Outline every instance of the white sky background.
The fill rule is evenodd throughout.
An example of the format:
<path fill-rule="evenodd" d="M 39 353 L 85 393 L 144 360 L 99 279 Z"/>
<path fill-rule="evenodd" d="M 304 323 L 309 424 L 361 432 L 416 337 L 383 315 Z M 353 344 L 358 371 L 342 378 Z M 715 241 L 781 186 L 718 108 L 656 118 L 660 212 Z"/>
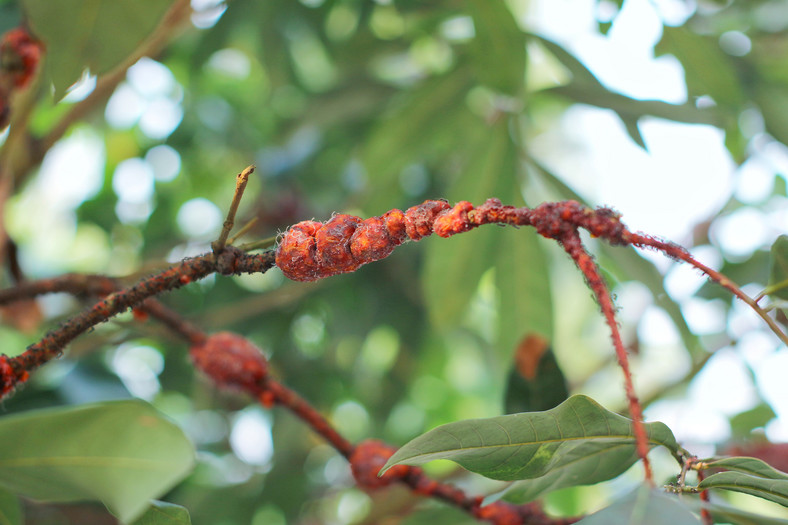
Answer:
<path fill-rule="evenodd" d="M 709 126 L 675 124 L 655 119 L 641 121 L 640 130 L 648 146 L 648 153 L 633 143 L 613 112 L 577 105 L 567 111 L 555 127 L 536 139 L 530 149 L 547 152 L 543 160 L 593 203 L 609 205 L 622 212 L 627 226 L 688 245 L 692 226 L 714 215 L 733 192 L 744 202 L 758 203 L 770 193 L 775 172 L 788 173 L 788 149 L 771 143 L 738 170 L 723 145 L 724 133 Z M 757 397 L 744 363 L 756 370 L 758 387 L 781 417 L 766 429 L 772 440 L 788 440 L 788 382 L 783 380 L 788 366 L 788 353 L 784 348 L 776 352 L 777 341 L 746 308 L 736 308 L 730 319 L 724 319 L 712 303 L 691 297 L 704 280 L 686 268 L 671 269 L 666 285 L 673 298 L 680 300 L 691 326 L 699 333 L 711 332 L 727 322 L 729 331 L 741 338 L 736 348 L 722 349 L 695 382 L 686 400 L 661 402 L 652 406 L 646 416 L 666 422 L 680 439 L 702 444 L 723 441 L 729 434 L 727 416 L 755 405 Z M 653 47 L 661 35 L 661 19 L 678 25 L 690 14 L 681 0 L 627 0 L 607 37 L 596 32 L 595 0 L 530 0 L 523 25 L 559 43 L 579 57 L 606 86 L 634 98 L 683 103 L 687 98 L 681 66 L 673 57 L 653 58 Z M 58 217 L 31 224 L 20 211 L 18 224 L 10 213 L 9 228 L 16 236 L 38 239 L 24 263 L 36 267 L 36 261 L 65 262 L 57 258 L 65 241 L 84 237 L 95 243 L 96 231 L 76 231 L 72 204 L 64 203 L 63 194 L 79 202 L 97 192 L 104 156 L 102 144 L 89 130 L 81 130 L 62 141 L 48 154 L 36 183 L 16 202 L 20 210 L 30 209 L 26 196 L 37 192 Z M 180 123 L 183 92 L 168 69 L 152 60 L 142 59 L 109 103 L 106 115 L 109 124 L 121 128 L 137 126 L 152 137 L 165 138 Z M 711 231 L 717 245 L 698 248 L 697 256 L 712 266 L 721 264 L 721 248 L 727 256 L 750 253 L 756 248 L 769 245 L 778 234 L 788 231 L 788 208 L 784 199 L 774 201 L 768 212 L 751 207 L 719 221 Z M 117 216 L 128 224 L 146 220 L 153 208 L 154 183 L 178 177 L 180 158 L 169 146 L 158 146 L 142 159 L 130 159 L 117 166 L 112 187 L 119 197 Z M 183 234 L 202 240 L 209 239 L 222 213 L 208 200 L 196 199 L 185 204 L 177 218 Z M 637 328 L 644 345 L 678 345 L 678 337 L 660 310 L 647 306 Z M 664 258 L 654 257 L 663 270 L 671 266 Z M 52 180 L 69 180 L 66 188 Z M 203 224 L 195 216 L 211 218 Z M 629 306 L 624 301 L 622 316 Z"/>

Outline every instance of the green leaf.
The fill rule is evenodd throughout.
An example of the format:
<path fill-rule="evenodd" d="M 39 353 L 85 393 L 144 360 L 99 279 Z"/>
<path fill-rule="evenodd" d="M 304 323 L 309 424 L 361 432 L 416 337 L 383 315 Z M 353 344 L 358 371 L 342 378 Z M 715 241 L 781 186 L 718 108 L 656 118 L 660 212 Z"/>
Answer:
<path fill-rule="evenodd" d="M 193 446 L 178 427 L 164 418 L 148 404 L 138 401 L 119 401 L 72 407 L 33 411 L 0 419 L 0 486 L 13 492 L 33 499 L 50 502 L 66 502 L 84 500 L 101 501 L 124 522 L 132 521 L 144 512 L 150 500 L 168 491 L 190 471 L 194 462 Z"/>
<path fill-rule="evenodd" d="M 516 96 L 524 86 L 526 59 L 525 34 L 520 30 L 512 13 L 503 0 L 468 0 L 466 4 L 474 23 L 475 35 L 469 45 L 473 66 L 479 82 L 511 96 Z"/>
<path fill-rule="evenodd" d="M 729 57 L 720 48 L 716 38 L 697 34 L 684 27 L 676 27 L 664 26 L 661 40 L 655 47 L 656 55 L 671 54 L 680 61 L 684 69 L 687 88 L 691 97 L 708 95 L 719 105 L 735 108 L 739 107 L 745 99 L 738 75 Z"/>
<path fill-rule="evenodd" d="M 133 523 L 133 525 L 190 525 L 191 523 L 189 512 L 185 507 L 161 501 L 152 501 L 150 506 L 144 514 Z"/>
<path fill-rule="evenodd" d="M 425 244 L 425 262 L 421 280 L 431 324 L 439 329 L 455 326 L 467 308 L 469 302 L 475 293 L 482 274 L 494 264 L 492 256 L 502 246 L 501 231 L 489 226 L 446 239 L 429 239 Z M 509 134 L 506 120 L 502 119 L 491 128 L 481 128 L 477 142 L 470 152 L 469 161 L 452 188 L 448 196 L 451 202 L 458 200 L 468 200 L 475 203 L 483 202 L 486 198 L 499 195 L 501 187 L 512 187 L 506 183 L 514 177 L 516 156 Z M 505 349 L 508 355 L 511 349 Z"/>
<path fill-rule="evenodd" d="M 599 511 L 579 521 L 578 524 L 587 525 L 700 525 L 700 521 L 677 497 L 668 495 L 661 491 L 643 486 L 610 506 Z"/>
<path fill-rule="evenodd" d="M 23 517 L 22 508 L 19 499 L 13 493 L 0 489 L 0 525 L 23 525 Z"/>
<path fill-rule="evenodd" d="M 450 459 L 471 471 L 498 480 L 532 480 L 524 484 L 523 498 L 530 499 L 546 491 L 566 487 L 600 482 L 617 476 L 627 469 L 637 460 L 631 420 L 606 410 L 587 396 L 575 395 L 556 408 L 546 411 L 461 421 L 440 426 L 412 440 L 397 451 L 387 462 L 382 471 L 398 464 L 419 465 L 437 459 Z M 675 452 L 678 446 L 670 430 L 664 424 L 656 422 L 646 425 L 650 446 L 661 445 Z"/>
<path fill-rule="evenodd" d="M 557 363 L 548 341 L 531 333 L 519 344 L 515 354 L 515 363 L 509 375 L 505 398 L 505 413 L 531 412 L 547 410 L 555 407 L 567 399 L 569 395 L 566 381 Z"/>
<path fill-rule="evenodd" d="M 55 96 L 59 99 L 65 92 L 67 88 L 78 80 L 86 68 L 96 75 L 104 74 L 128 58 L 153 31 L 171 4 L 173 0 L 59 0 L 55 2 L 48 0 L 22 0 L 32 31 L 45 42 L 47 51 L 46 67 L 55 86 Z"/>
<path fill-rule="evenodd" d="M 748 410 L 737 414 L 730 419 L 730 423 L 732 434 L 736 437 L 744 438 L 749 437 L 752 431 L 757 428 L 764 427 L 770 421 L 776 417 L 775 412 L 769 404 L 764 402 Z"/>
<path fill-rule="evenodd" d="M 781 299 L 788 300 L 788 235 L 780 235 L 773 244 L 770 251 L 769 294 Z"/>
<path fill-rule="evenodd" d="M 775 469 L 759 459 L 747 457 L 731 457 L 712 461 L 704 462 L 706 468 L 723 468 L 728 470 L 714 474 L 706 478 L 698 485 L 698 489 L 720 488 L 753 495 L 788 507 L 788 474 Z"/>

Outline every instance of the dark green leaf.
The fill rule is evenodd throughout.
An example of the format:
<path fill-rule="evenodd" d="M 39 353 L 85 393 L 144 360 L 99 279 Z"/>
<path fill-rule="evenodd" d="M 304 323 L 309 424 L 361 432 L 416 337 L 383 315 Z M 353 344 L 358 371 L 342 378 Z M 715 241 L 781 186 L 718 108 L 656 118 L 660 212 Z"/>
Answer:
<path fill-rule="evenodd" d="M 718 460 L 703 462 L 708 469 L 721 468 L 728 469 L 726 471 L 714 474 L 703 480 L 698 486 L 701 489 L 720 488 L 744 493 L 759 497 L 788 507 L 788 474 L 779 471 L 759 459 L 746 457 L 731 457 Z"/>
<path fill-rule="evenodd" d="M 731 62 L 730 57 L 721 50 L 716 38 L 697 34 L 684 27 L 676 27 L 664 26 L 661 40 L 654 49 L 657 54 L 672 54 L 681 62 L 684 69 L 687 87 L 691 97 L 708 95 L 719 105 L 737 108 L 742 104 L 744 97 L 737 73 Z"/>
<path fill-rule="evenodd" d="M 129 57 L 145 38 L 151 34 L 171 4 L 173 0 L 61 0 L 54 2 L 47 0 L 23 0 L 25 8 L 32 31 L 45 42 L 47 50 L 46 67 L 54 84 L 56 98 L 60 98 L 69 86 L 78 80 L 86 68 L 96 75 L 103 75 Z"/>
<path fill-rule="evenodd" d="M 751 409 L 737 414 L 730 419 L 730 423 L 733 435 L 742 438 L 749 437 L 752 431 L 757 428 L 763 427 L 776 416 L 771 406 L 766 403 L 762 403 Z"/>
<path fill-rule="evenodd" d="M 770 295 L 774 296 L 781 299 L 788 300 L 788 235 L 780 235 L 773 244 L 770 251 L 770 270 L 769 281 Z"/>
<path fill-rule="evenodd" d="M 525 36 L 518 26 L 512 13 L 503 0 L 467 0 L 468 11 L 474 20 L 475 36 L 469 45 L 474 68 L 479 82 L 514 97 L 520 92 L 524 83 L 526 59 Z"/>
<path fill-rule="evenodd" d="M 412 440 L 396 452 L 385 465 L 383 471 L 397 464 L 419 465 L 435 459 L 449 459 L 469 470 L 499 480 L 531 480 L 523 485 L 523 499 L 532 499 L 545 491 L 577 485 L 597 483 L 618 476 L 637 461 L 631 420 L 608 411 L 587 396 L 575 395 L 556 408 L 543 412 L 527 413 L 455 422 L 440 426 Z M 675 452 L 678 446 L 670 430 L 663 423 L 651 423 L 646 425 L 650 446 L 662 445 Z"/>
<path fill-rule="evenodd" d="M 161 501 L 152 501 L 150 506 L 144 514 L 133 523 L 133 525 L 191 525 L 190 516 L 188 510 L 181 506 Z"/>
<path fill-rule="evenodd" d="M 23 519 L 22 508 L 19 499 L 13 493 L 0 489 L 0 525 L 23 525 Z"/>
<path fill-rule="evenodd" d="M 162 495 L 184 477 L 191 469 L 194 462 L 193 446 L 180 429 L 165 419 L 148 404 L 137 401 L 119 401 L 77 407 L 33 411 L 0 419 L 0 486 L 19 494 L 42 501 L 59 502 L 86 500 L 99 500 L 123 521 L 131 521 L 145 511 L 150 499 Z"/>
<path fill-rule="evenodd" d="M 579 521 L 578 524 L 587 525 L 700 525 L 700 520 L 675 496 L 670 496 L 659 490 L 642 487 L 608 507 Z"/>
<path fill-rule="evenodd" d="M 515 363 L 509 375 L 505 398 L 505 413 L 531 412 L 547 410 L 555 407 L 568 398 L 569 394 L 565 379 L 559 367 L 548 341 L 531 333 L 522 341 L 515 352 Z"/>
<path fill-rule="evenodd" d="M 492 266 L 492 260 L 482 255 L 493 253 L 502 246 L 500 236 L 504 232 L 488 226 L 447 239 L 430 239 L 426 246 L 425 262 L 422 279 L 426 303 L 432 324 L 440 329 L 455 325 L 466 310 L 470 300 L 475 293 L 482 274 Z M 503 183 L 514 177 L 516 157 L 505 120 L 500 120 L 493 128 L 483 129 L 478 135 L 478 141 L 469 156 L 469 162 L 452 188 L 449 197 L 451 201 L 466 200 L 477 203 L 497 194 Z"/>

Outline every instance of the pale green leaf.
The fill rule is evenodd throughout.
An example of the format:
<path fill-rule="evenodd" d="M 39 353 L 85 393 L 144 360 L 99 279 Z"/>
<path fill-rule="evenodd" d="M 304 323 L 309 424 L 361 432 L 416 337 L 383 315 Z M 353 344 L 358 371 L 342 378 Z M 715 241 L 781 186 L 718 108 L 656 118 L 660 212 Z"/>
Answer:
<path fill-rule="evenodd" d="M 549 490 L 578 485 L 597 483 L 618 476 L 637 460 L 631 420 L 607 410 L 586 396 L 576 395 L 552 410 L 461 421 L 440 426 L 412 440 L 397 451 L 385 465 L 383 471 L 397 464 L 419 465 L 437 459 L 449 459 L 469 470 L 497 480 L 531 480 L 524 484 L 528 499 Z M 678 448 L 674 436 L 664 424 L 656 422 L 645 425 L 650 446 L 662 445 L 675 453 Z"/>
<path fill-rule="evenodd" d="M 700 520 L 675 496 L 670 496 L 659 490 L 646 487 L 641 487 L 610 506 L 599 511 L 579 521 L 578 524 L 587 525 L 700 525 Z"/>
<path fill-rule="evenodd" d="M 181 506 L 161 501 L 152 501 L 149 507 L 141 517 L 134 521 L 133 525 L 190 525 L 191 521 L 189 513 L 187 509 Z"/>
<path fill-rule="evenodd" d="M 0 486 L 15 493 L 37 500 L 52 502 L 91 500 L 101 501 L 125 523 L 136 518 L 147 509 L 150 499 L 160 496 L 170 489 L 190 471 L 194 462 L 194 447 L 178 427 L 164 418 L 148 404 L 138 401 L 117 401 L 74 407 L 33 411 L 0 419 Z"/>
<path fill-rule="evenodd" d="M 32 31 L 46 43 L 47 54 L 46 67 L 54 84 L 56 98 L 60 98 L 69 86 L 79 80 L 84 70 L 89 69 L 93 75 L 102 75 L 121 63 L 151 34 L 171 4 L 173 0 L 57 0 L 22 0 Z"/>

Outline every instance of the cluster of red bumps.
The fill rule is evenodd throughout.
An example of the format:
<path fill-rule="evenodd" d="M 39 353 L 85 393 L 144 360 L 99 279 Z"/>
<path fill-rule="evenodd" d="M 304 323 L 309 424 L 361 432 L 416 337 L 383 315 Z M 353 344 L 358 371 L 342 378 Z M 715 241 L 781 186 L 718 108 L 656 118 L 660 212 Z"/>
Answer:
<path fill-rule="evenodd" d="M 303 221 L 292 226 L 286 231 L 277 248 L 276 263 L 288 278 L 299 281 L 311 281 L 338 274 L 355 271 L 362 265 L 385 258 L 398 246 L 408 240 L 417 241 L 434 233 L 444 238 L 467 231 L 481 224 L 479 220 L 485 211 L 490 212 L 496 207 L 517 210 L 512 207 L 502 207 L 500 201 L 491 198 L 485 205 L 476 209 L 468 201 L 462 201 L 453 207 L 443 200 L 428 200 L 405 211 L 394 209 L 380 216 L 363 220 L 358 217 L 342 214 L 335 215 L 325 223 L 314 221 Z M 472 211 L 481 216 L 473 222 L 469 215 Z"/>
<path fill-rule="evenodd" d="M 9 102 L 11 94 L 16 90 L 20 90 L 27 86 L 35 73 L 39 63 L 43 49 L 43 44 L 32 36 L 25 28 L 19 27 L 6 32 L 0 41 L 0 130 L 6 126 L 10 117 L 10 109 Z"/>
<path fill-rule="evenodd" d="M 381 216 L 366 219 L 344 214 L 334 215 L 328 222 L 302 221 L 292 226 L 284 233 L 276 251 L 276 264 L 288 278 L 298 281 L 311 281 L 356 270 L 362 265 L 385 258 L 398 246 L 408 240 L 417 241 L 433 233 L 441 237 L 447 237 L 468 231 L 480 225 L 493 223 L 535 227 L 538 233 L 561 242 L 576 233 L 577 228 L 585 228 L 594 236 L 602 237 L 614 244 L 627 244 L 627 230 L 620 221 L 617 213 L 607 208 L 592 210 L 574 201 L 543 204 L 533 209 L 505 206 L 497 199 L 488 199 L 482 206 L 474 207 L 470 202 L 462 201 L 452 206 L 443 200 L 428 200 L 405 211 L 394 209 Z"/>

